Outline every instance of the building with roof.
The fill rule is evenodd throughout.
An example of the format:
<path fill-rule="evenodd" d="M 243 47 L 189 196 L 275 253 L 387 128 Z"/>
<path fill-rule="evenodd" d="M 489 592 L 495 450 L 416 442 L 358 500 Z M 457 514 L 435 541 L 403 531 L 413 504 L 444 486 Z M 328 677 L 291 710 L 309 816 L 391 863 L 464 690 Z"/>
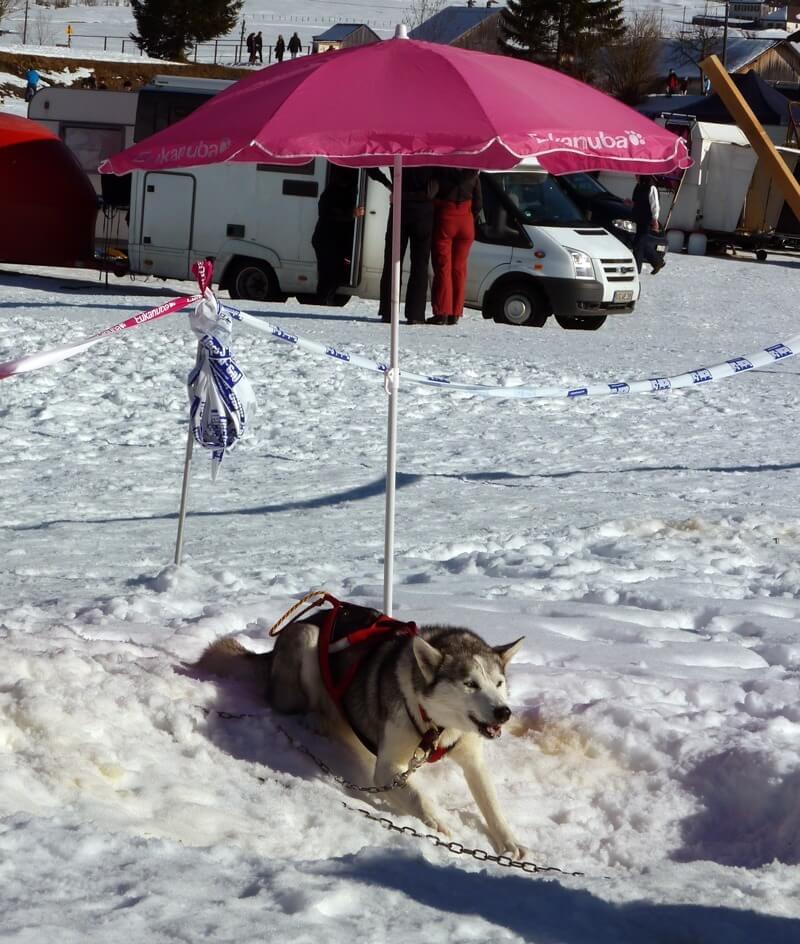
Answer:
<path fill-rule="evenodd" d="M 380 37 L 369 27 L 365 24 L 337 23 L 322 34 L 312 37 L 312 53 L 318 53 L 363 45 L 379 41 Z"/>
<path fill-rule="evenodd" d="M 796 44 L 784 38 L 769 38 L 757 39 L 728 35 L 725 60 L 727 69 L 731 74 L 743 73 L 752 70 L 767 82 L 795 85 L 800 81 L 800 54 Z M 722 59 L 722 35 L 706 43 L 704 49 L 694 48 L 690 33 L 684 40 L 672 39 L 662 39 L 655 72 L 665 80 L 671 69 L 682 79 L 687 79 L 689 93 L 702 94 L 702 77 L 699 61 L 713 53 Z"/>
<path fill-rule="evenodd" d="M 498 39 L 499 19 L 502 8 L 492 0 L 488 0 L 485 6 L 466 5 L 460 6 L 447 6 L 421 24 L 410 31 L 409 35 L 412 39 L 493 53 L 498 52 Z"/>

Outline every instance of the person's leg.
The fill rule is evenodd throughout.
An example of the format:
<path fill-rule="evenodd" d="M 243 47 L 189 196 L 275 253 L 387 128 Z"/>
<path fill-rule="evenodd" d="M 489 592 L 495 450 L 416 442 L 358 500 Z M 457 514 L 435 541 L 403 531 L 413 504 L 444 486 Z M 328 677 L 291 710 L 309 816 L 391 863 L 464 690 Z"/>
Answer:
<path fill-rule="evenodd" d="M 641 274 L 645 250 L 645 245 L 648 235 L 648 231 L 637 225 L 637 229 L 633 244 L 633 255 L 637 267 L 637 271 Z"/>
<path fill-rule="evenodd" d="M 450 314 L 459 319 L 463 314 L 467 274 L 468 256 L 475 237 L 474 221 L 472 213 L 471 201 L 466 201 L 458 205 L 457 225 L 453 240 L 452 273 L 452 308 Z"/>
<path fill-rule="evenodd" d="M 432 200 L 424 202 L 403 206 L 403 211 L 409 218 L 407 227 L 404 227 L 410 247 L 410 267 L 405 304 L 405 312 L 406 320 L 413 323 L 425 322 L 425 313 L 428 289 L 428 270 L 430 258 L 434 219 L 434 208 Z"/>
<path fill-rule="evenodd" d="M 433 281 L 432 292 L 432 308 L 434 316 L 447 316 L 452 314 L 452 246 L 447 205 L 443 200 L 436 204 L 432 242 Z"/>
<path fill-rule="evenodd" d="M 379 315 L 384 322 L 391 322 L 391 289 L 392 267 L 392 243 L 393 213 L 390 208 L 387 224 L 385 240 L 384 261 L 380 284 Z M 409 239 L 408 232 L 401 215 L 401 287 L 402 285 L 402 265 Z"/>

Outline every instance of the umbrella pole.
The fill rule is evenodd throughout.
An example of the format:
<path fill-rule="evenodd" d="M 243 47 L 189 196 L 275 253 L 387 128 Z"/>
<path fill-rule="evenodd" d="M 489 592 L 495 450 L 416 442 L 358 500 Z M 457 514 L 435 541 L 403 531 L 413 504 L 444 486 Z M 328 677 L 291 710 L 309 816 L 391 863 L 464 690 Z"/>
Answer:
<path fill-rule="evenodd" d="M 397 432 L 397 414 L 399 387 L 399 324 L 401 265 L 401 232 L 402 156 L 394 156 L 392 203 L 392 257 L 390 369 L 384 381 L 388 399 L 387 454 L 385 500 L 384 582 L 383 612 L 387 615 L 392 616 L 393 599 L 394 549 Z"/>
<path fill-rule="evenodd" d="M 183 539 L 185 520 L 187 508 L 191 465 L 193 454 L 194 439 L 190 414 L 190 418 L 185 455 L 183 478 L 180 502 L 176 543 L 174 559 L 174 564 L 179 567 L 182 561 Z M 199 362 L 201 349 L 199 341 L 197 347 L 196 363 Z"/>

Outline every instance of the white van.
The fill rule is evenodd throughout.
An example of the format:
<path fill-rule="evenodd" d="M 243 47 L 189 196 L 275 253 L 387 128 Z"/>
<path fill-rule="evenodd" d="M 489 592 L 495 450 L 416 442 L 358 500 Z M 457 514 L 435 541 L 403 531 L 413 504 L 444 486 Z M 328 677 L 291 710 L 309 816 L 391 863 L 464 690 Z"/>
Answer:
<path fill-rule="evenodd" d="M 311 239 L 317 220 L 318 200 L 328 180 L 329 164 L 318 158 L 301 167 L 266 164 L 222 164 L 170 172 L 137 171 L 130 176 L 128 262 L 130 271 L 164 278 L 189 279 L 193 262 L 208 257 L 215 259 L 215 276 L 234 298 L 281 301 L 291 296 L 314 303 L 317 274 Z M 466 305 L 501 323 L 541 326 L 551 314 L 565 328 L 592 330 L 601 326 L 608 315 L 632 312 L 641 288 L 631 250 L 602 228 L 587 222 L 556 180 L 531 160 L 509 171 L 481 174 L 484 207 L 468 262 Z M 364 216 L 354 221 L 349 278 L 337 300 L 344 305 L 350 296 L 378 299 L 389 206 L 388 189 L 362 171 L 354 171 Z M 161 76 L 138 93 L 134 138 L 140 140 L 181 118 L 229 83 Z M 88 119 L 92 101 L 86 97 L 83 110 Z M 99 94 L 72 90 L 74 96 Z"/>
<path fill-rule="evenodd" d="M 313 304 L 316 285 L 316 259 L 310 241 L 317 219 L 317 201 L 327 181 L 328 163 L 319 158 L 300 168 L 269 164 L 208 166 L 177 172 L 136 172 L 132 175 L 129 254 L 131 271 L 186 280 L 196 259 L 212 257 L 221 286 L 235 298 L 282 301 L 291 296 Z M 468 264 L 466 305 L 501 323 L 542 326 L 551 314 L 565 328 L 596 329 L 611 314 L 631 312 L 639 295 L 639 281 L 631 251 L 605 230 L 587 223 L 554 178 L 533 163 L 509 171 L 482 174 L 483 208 Z M 349 283 L 341 287 L 340 302 L 345 303 L 350 295 L 378 299 L 389 206 L 389 190 L 362 171 L 354 171 L 366 214 L 354 222 Z"/>

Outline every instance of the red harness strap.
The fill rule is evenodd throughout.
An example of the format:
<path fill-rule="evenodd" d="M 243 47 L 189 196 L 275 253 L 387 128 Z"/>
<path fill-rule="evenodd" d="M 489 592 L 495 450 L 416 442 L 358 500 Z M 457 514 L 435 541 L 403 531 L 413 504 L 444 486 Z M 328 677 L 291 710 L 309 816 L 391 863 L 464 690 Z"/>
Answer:
<path fill-rule="evenodd" d="M 419 630 L 414 622 L 402 622 L 382 614 L 366 626 L 359 627 L 348 632 L 337 631 L 337 624 L 342 611 L 346 604 L 326 593 L 294 618 L 300 621 L 308 610 L 326 603 L 330 604 L 330 609 L 314 620 L 319 627 L 318 654 L 321 677 L 326 690 L 347 719 L 342 702 L 365 658 L 376 644 L 388 637 L 415 636 Z M 426 752 L 432 748 L 441 733 L 441 729 L 434 725 L 423 708 L 419 706 L 420 716 L 425 726 L 420 746 Z M 360 651 L 347 668 L 335 677 L 331 657 L 342 651 L 360 646 Z M 427 759 L 428 764 L 437 761 L 447 754 L 450 748 L 438 747 L 433 749 Z M 365 742 L 365 746 L 375 754 L 375 746 Z M 412 723 L 416 724 L 411 716 Z"/>

